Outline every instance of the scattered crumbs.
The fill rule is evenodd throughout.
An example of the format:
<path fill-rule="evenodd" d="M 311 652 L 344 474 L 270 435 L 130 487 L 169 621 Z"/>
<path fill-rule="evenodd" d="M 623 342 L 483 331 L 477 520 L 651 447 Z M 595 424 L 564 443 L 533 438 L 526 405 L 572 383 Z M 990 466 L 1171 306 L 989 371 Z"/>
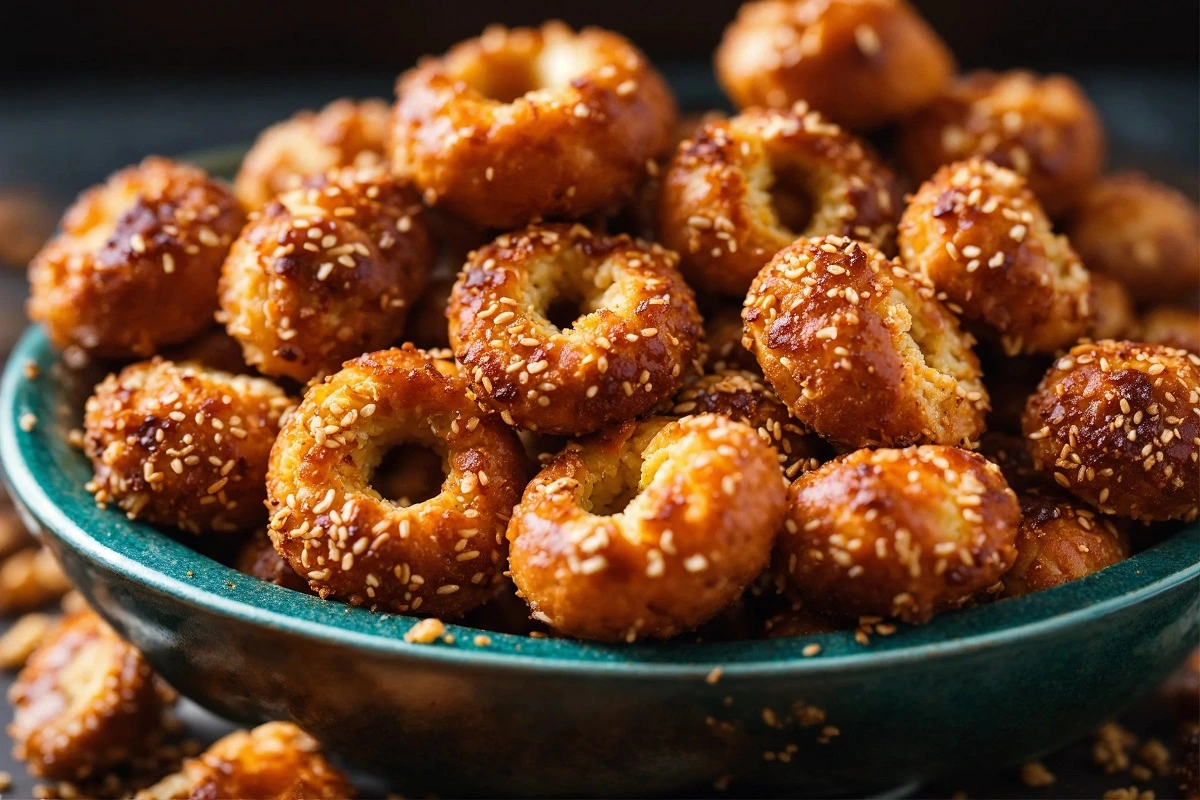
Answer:
<path fill-rule="evenodd" d="M 35 361 L 31 360 L 25 363 L 24 368 L 24 375 L 29 380 L 34 380 L 38 378 L 40 374 L 40 370 L 38 365 Z"/>
<path fill-rule="evenodd" d="M 827 744 L 834 738 L 840 735 L 840 730 L 834 726 L 825 726 L 821 731 L 820 736 L 816 737 L 819 744 Z"/>
<path fill-rule="evenodd" d="M 1139 750 L 1138 757 L 1146 766 L 1153 770 L 1159 775 L 1165 775 L 1169 773 L 1171 766 L 1170 751 L 1159 739 L 1150 738 Z"/>
<path fill-rule="evenodd" d="M 76 428 L 69 431 L 67 435 L 67 441 L 70 446 L 76 449 L 83 450 L 85 446 L 85 432 L 80 428 Z"/>
<path fill-rule="evenodd" d="M 446 632 L 444 623 L 438 618 L 427 618 L 419 621 L 406 632 L 403 637 L 406 642 L 424 644 L 431 644 L 443 636 Z"/>
<path fill-rule="evenodd" d="M 184 575 L 188 578 L 193 578 L 195 573 L 191 570 L 187 570 Z"/>
<path fill-rule="evenodd" d="M 36 427 L 38 423 L 38 419 L 36 415 L 30 412 L 22 413 L 18 423 L 21 430 L 27 433 L 32 432 Z"/>
<path fill-rule="evenodd" d="M 723 667 L 717 666 L 712 669 L 707 675 L 705 679 L 706 683 L 713 686 L 719 682 L 723 674 Z"/>
<path fill-rule="evenodd" d="M 225 585 L 227 589 L 232 590 L 236 589 L 236 585 L 233 582 L 229 581 L 225 581 Z"/>
<path fill-rule="evenodd" d="M 488 635 L 479 634 L 474 637 L 473 642 L 476 647 L 484 647 L 488 646 L 492 643 L 492 639 Z"/>
<path fill-rule="evenodd" d="M 7 791 L 12 785 L 12 774 L 6 771 L 0 771 L 0 792 Z"/>
<path fill-rule="evenodd" d="M 822 649 L 821 645 L 816 643 L 811 643 L 804 647 L 801 652 L 804 657 L 812 657 L 818 655 Z"/>
<path fill-rule="evenodd" d="M 449 645 L 453 645 L 456 641 L 456 637 L 452 634 L 446 633 L 442 638 L 443 643 Z"/>
<path fill-rule="evenodd" d="M 1029 787 L 1041 787 L 1053 785 L 1056 781 L 1056 776 L 1040 761 L 1035 760 L 1022 765 L 1020 772 L 1020 778 L 1023 784 Z"/>
<path fill-rule="evenodd" d="M 1116 723 L 1110 722 L 1098 729 L 1092 751 L 1093 762 L 1097 765 L 1103 767 L 1105 772 L 1109 774 L 1128 770 L 1130 766 L 1129 748 L 1136 746 L 1138 740 L 1131 733 Z"/>
<path fill-rule="evenodd" d="M 1107 791 L 1103 796 L 1103 800 L 1155 800 L 1155 793 L 1151 790 L 1146 790 L 1140 791 L 1135 784 L 1134 786 L 1122 787 Z"/>

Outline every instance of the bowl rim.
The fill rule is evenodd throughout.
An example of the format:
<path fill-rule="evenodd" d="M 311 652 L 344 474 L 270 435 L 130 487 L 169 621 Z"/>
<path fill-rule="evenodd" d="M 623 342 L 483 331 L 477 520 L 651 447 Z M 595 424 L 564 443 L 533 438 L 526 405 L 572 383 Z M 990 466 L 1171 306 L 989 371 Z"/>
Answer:
<path fill-rule="evenodd" d="M 29 327 L 13 350 L 0 383 L 0 462 L 15 498 L 52 537 L 90 563 L 181 603 L 320 642 L 426 662 L 483 668 L 630 677 L 707 679 L 719 667 L 723 678 L 735 679 L 789 673 L 801 674 L 876 668 L 1002 646 L 1016 639 L 1051 635 L 1062 628 L 1094 620 L 1200 577 L 1200 525 L 1189 525 L 1155 545 L 1104 571 L 1047 591 L 939 616 L 925 626 L 901 629 L 894 636 L 874 638 L 868 647 L 855 642 L 852 631 L 770 640 L 694 643 L 671 642 L 605 645 L 562 639 L 524 637 L 449 624 L 454 644 L 420 644 L 404 641 L 403 635 L 418 619 L 350 607 L 265 583 L 223 565 L 143 523 L 128 520 L 117 511 L 98 509 L 78 478 L 69 478 L 56 451 L 66 453 L 65 433 L 73 418 L 53 371 L 65 367 L 40 326 Z M 143 560 L 149 551 L 166 558 L 179 575 Z M 804 657 L 801 649 L 814 642 L 823 648 L 817 657 Z M 19 420 L 32 412 L 40 420 L 27 432 Z M 488 646 L 475 646 L 474 635 L 489 636 Z M 35 378 L 26 373 L 29 363 L 38 366 Z"/>

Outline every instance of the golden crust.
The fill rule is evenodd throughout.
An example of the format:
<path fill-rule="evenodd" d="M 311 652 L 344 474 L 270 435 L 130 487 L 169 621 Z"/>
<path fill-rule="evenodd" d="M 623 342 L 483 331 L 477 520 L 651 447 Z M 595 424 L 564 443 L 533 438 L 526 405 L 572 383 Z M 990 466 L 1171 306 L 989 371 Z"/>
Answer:
<path fill-rule="evenodd" d="M 1160 345 L 1106 340 L 1079 344 L 1054 364 L 1027 405 L 1022 426 L 1035 466 L 1076 497 L 1107 514 L 1143 520 L 1195 519 L 1199 508 L 1196 488 L 1200 483 L 1200 356 Z"/>
<path fill-rule="evenodd" d="M 392 168 L 413 180 L 424 192 L 427 200 L 480 225 L 509 229 L 542 218 L 574 218 L 614 208 L 631 197 L 648 161 L 668 149 L 676 119 L 675 103 L 664 80 L 633 45 L 618 34 L 590 27 L 576 33 L 561 23 L 548 23 L 537 29 L 490 27 L 479 38 L 460 43 L 442 57 L 425 59 L 399 79 L 392 134 Z"/>
<path fill-rule="evenodd" d="M 1144 315 L 1136 328 L 1136 340 L 1146 342 L 1160 344 L 1200 354 L 1200 314 L 1193 308 L 1163 306 L 1152 309 Z"/>
<path fill-rule="evenodd" d="M 344 169 L 306 180 L 301 188 L 284 193 L 250 222 L 232 247 L 221 276 L 221 321 L 242 346 L 246 361 L 265 374 L 305 381 L 338 368 L 346 360 L 393 343 L 403 333 L 407 312 L 423 289 L 433 257 L 433 248 L 418 196 L 379 169 Z"/>
<path fill-rule="evenodd" d="M 1071 344 L 1089 331 L 1093 314 L 1089 276 L 1065 237 L 1055 235 L 1041 207 L 1018 174 L 978 158 L 945 165 L 920 187 L 902 216 L 899 235 L 901 258 L 906 267 L 928 279 L 951 309 L 984 332 L 1000 339 L 1007 353 L 1050 352 Z"/>
<path fill-rule="evenodd" d="M 835 237 L 799 240 L 776 255 L 757 277 L 747 297 L 743 313 L 747 346 L 756 356 L 769 382 L 797 419 L 820 436 L 846 448 L 926 442 L 952 444 L 974 440 L 981 432 L 988 403 L 969 335 L 961 332 L 955 319 L 933 296 L 932 288 L 869 245 Z"/>
<path fill-rule="evenodd" d="M 466 384 L 454 365 L 409 346 L 368 354 L 347 363 L 341 371 L 310 387 L 303 402 L 288 420 L 272 452 L 267 484 L 271 535 L 276 547 L 320 596 L 397 612 L 455 618 L 492 597 L 501 585 L 506 551 L 504 529 L 526 479 L 524 455 L 516 435 L 494 416 L 482 413 L 468 397 Z M 370 483 L 374 472 L 390 449 L 402 444 L 421 444 L 442 454 L 446 476 L 439 494 L 423 502 L 403 507 L 382 496 Z"/>
<path fill-rule="evenodd" d="M 240 730 L 223 737 L 197 758 L 186 760 L 179 771 L 136 795 L 136 800 L 209 800 L 213 798 L 253 798 L 263 800 L 344 800 L 358 795 L 346 776 L 325 758 L 317 741 L 295 725 L 284 722 L 271 722 L 248 731 Z"/>
<path fill-rule="evenodd" d="M 317 112 L 305 110 L 262 131 L 243 159 L 233 185 L 234 194 L 247 210 L 260 209 L 281 193 L 298 186 L 301 179 L 323 174 L 334 168 L 374 166 L 383 163 L 390 118 L 390 106 L 379 98 L 358 101 L 342 98 L 332 102 Z"/>
<path fill-rule="evenodd" d="M 829 463 L 797 480 L 790 489 L 788 514 L 779 541 L 780 556 L 795 589 L 809 609 L 844 615 L 888 615 L 912 622 L 925 622 L 939 610 L 957 607 L 993 586 L 1013 562 L 1020 512 L 1017 499 L 996 466 L 976 453 L 944 446 L 923 446 L 903 449 L 860 450 Z"/>
<path fill-rule="evenodd" d="M 268 380 L 210 370 L 195 363 L 178 364 L 157 358 L 130 366 L 100 383 L 86 405 L 84 418 L 85 448 L 96 472 L 89 486 L 99 504 L 117 504 L 128 516 L 193 532 L 229 532 L 264 523 L 264 483 L 268 457 L 283 415 L 293 404 L 285 393 Z"/>
<path fill-rule="evenodd" d="M 892 248 L 902 197 L 892 173 L 865 144 L 799 102 L 789 110 L 750 109 L 731 119 L 709 121 L 680 145 L 665 174 L 658 213 L 660 241 L 681 254 L 682 269 L 690 281 L 703 289 L 742 297 L 758 271 L 778 251 L 798 238 L 828 235 L 850 236 L 887 250 Z"/>
<path fill-rule="evenodd" d="M 229 191 L 196 168 L 154 156 L 109 177 L 105 184 L 86 190 L 64 215 L 60 234 L 50 241 L 30 264 L 31 295 L 27 309 L 31 320 L 44 323 L 53 343 L 61 348 L 74 344 L 107 358 L 149 357 L 158 347 L 182 342 L 206 329 L 217 306 L 217 283 L 221 264 L 245 218 Z"/>
<path fill-rule="evenodd" d="M 1200 209 L 1186 196 L 1139 173 L 1120 173 L 1105 178 L 1089 190 L 1074 215 L 1068 231 L 1073 244 L 1090 270 L 1105 274 L 1122 282 L 1133 297 L 1141 303 L 1178 302 L 1181 297 L 1196 297 L 1200 289 Z"/>
<path fill-rule="evenodd" d="M 749 427 L 712 413 L 675 420 L 660 417 L 622 423 L 579 443 L 570 444 L 529 484 L 508 528 L 512 577 L 535 617 L 559 631 L 580 638 L 613 641 L 671 637 L 701 624 L 735 601 L 767 565 L 784 506 L 784 485 L 775 452 Z"/>
<path fill-rule="evenodd" d="M 1139 338 L 1130 335 L 1138 326 L 1138 319 L 1131 299 L 1128 293 L 1120 282 L 1104 274 L 1091 273 L 1092 298 L 1091 303 L 1094 313 L 1091 337 L 1097 339 Z M 1200 317 L 1192 311 L 1192 317 L 1200 325 Z M 1145 341 L 1157 341 L 1153 339 L 1141 339 Z"/>
<path fill-rule="evenodd" d="M 263 581 L 296 591 L 310 593 L 307 581 L 296 573 L 291 566 L 276 549 L 266 529 L 259 529 L 254 532 L 237 553 L 233 566 L 239 571 Z"/>
<path fill-rule="evenodd" d="M 656 245 L 646 245 L 626 237 L 593 234 L 581 225 L 536 226 L 502 237 L 477 251 L 464 268 L 452 292 L 449 310 L 450 339 L 479 403 L 499 413 L 508 424 L 545 433 L 584 434 L 645 413 L 672 396 L 702 361 L 702 324 L 691 291 L 676 269 L 676 255 Z M 547 318 L 555 299 L 575 303 L 580 315 L 568 328 L 560 328 Z"/>
<path fill-rule="evenodd" d="M 802 473 L 816 468 L 831 455 L 828 446 L 818 437 L 810 433 L 794 418 L 772 390 L 755 373 L 727 370 L 703 376 L 683 389 L 675 398 L 671 413 L 683 416 L 707 413 L 720 414 L 753 428 L 763 441 L 775 449 L 785 476 L 790 480 Z"/>
<path fill-rule="evenodd" d="M 946 45 L 908 2 L 901 0 L 768 0 L 745 3 L 725 32 L 715 56 L 715 68 L 722 87 L 740 109 L 751 106 L 786 107 L 798 100 L 806 100 L 834 121 L 853 129 L 869 129 L 902 118 L 933 100 L 952 78 L 956 62 Z"/>
<path fill-rule="evenodd" d="M 1015 561 L 1003 579 L 1005 596 L 1019 596 L 1047 589 L 1084 577 L 1128 558 L 1130 554 L 1130 543 L 1127 533 L 1115 520 L 1101 516 L 1067 498 L 1057 497 L 1053 494 L 1033 493 L 1020 495 L 1022 518 L 1016 542 L 1017 555 Z"/>
<path fill-rule="evenodd" d="M 73 781 L 120 764 L 139 753 L 151 749 L 163 733 L 163 706 L 173 699 L 166 687 L 160 684 L 138 651 L 120 639 L 93 611 L 85 610 L 69 614 L 36 649 L 8 692 L 15 713 L 8 732 L 15 742 L 14 754 L 37 777 Z"/>
<path fill-rule="evenodd" d="M 1048 213 L 1056 217 L 1073 208 L 1102 173 L 1106 152 L 1105 134 L 1099 114 L 1078 85 L 1063 75 L 1040 76 L 1026 71 L 999 73 L 977 71 L 958 78 L 935 100 L 914 115 L 902 128 L 899 150 L 912 178 L 923 181 L 942 165 L 979 156 L 1021 174 Z"/>

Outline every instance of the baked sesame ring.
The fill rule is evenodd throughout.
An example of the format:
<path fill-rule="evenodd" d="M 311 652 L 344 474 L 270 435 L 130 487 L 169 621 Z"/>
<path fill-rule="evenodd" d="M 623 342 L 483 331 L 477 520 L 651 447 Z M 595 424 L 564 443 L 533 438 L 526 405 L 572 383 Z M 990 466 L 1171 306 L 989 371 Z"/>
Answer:
<path fill-rule="evenodd" d="M 506 550 L 504 530 L 526 478 L 524 456 L 516 435 L 494 416 L 482 413 L 468 397 L 467 387 L 453 362 L 436 359 L 410 346 L 368 354 L 347 363 L 341 371 L 310 387 L 297 411 L 289 417 L 272 452 L 267 481 L 270 533 L 276 547 L 319 595 L 393 612 L 456 617 L 490 599 L 502 584 Z M 423 445 L 442 455 L 446 476 L 437 496 L 405 507 L 384 497 L 370 484 L 374 473 L 390 450 L 402 444 Z"/>
<path fill-rule="evenodd" d="M 1102 171 L 1107 150 L 1101 117 L 1077 83 L 1063 75 L 1042 76 L 1025 71 L 1001 73 L 978 71 L 956 79 L 939 97 L 912 116 L 902 128 L 898 150 L 912 178 L 922 181 L 944 164 L 979 156 L 1021 174 L 1051 217 L 1058 217 L 1073 208 Z"/>
<path fill-rule="evenodd" d="M 179 364 L 157 358 L 132 365 L 102 381 L 86 404 L 84 419 L 84 446 L 96 472 L 88 487 L 100 505 L 116 504 L 130 517 L 199 534 L 206 532 L 228 533 L 266 523 L 264 482 L 269 454 L 280 428 L 281 418 L 294 402 L 269 380 L 216 371 L 194 363 Z"/>
<path fill-rule="evenodd" d="M 173 692 L 160 682 L 136 648 L 120 639 L 93 611 L 87 608 L 67 615 L 37 648 L 8 691 L 14 718 L 7 731 L 15 743 L 14 753 L 34 776 L 71 782 L 126 763 L 132 758 L 151 750 L 164 734 L 163 709 L 175 700 Z"/>
<path fill-rule="evenodd" d="M 676 255 L 656 245 L 646 245 L 623 235 L 603 237 L 579 225 L 536 226 L 503 236 L 475 252 L 463 269 L 452 292 L 448 311 L 452 347 L 480 403 L 500 414 L 508 424 L 551 434 L 584 434 L 644 414 L 673 395 L 689 374 L 700 372 L 702 323 L 691 291 L 676 269 Z M 555 303 L 571 305 L 568 316 L 580 315 L 563 328 L 549 319 Z"/>
<path fill-rule="evenodd" d="M 1029 398 L 1022 425 L 1034 464 L 1068 492 L 1106 514 L 1148 521 L 1197 518 L 1199 502 L 1196 489 L 1200 482 L 1200 355 L 1159 345 L 1107 340 L 1079 344 L 1057 361 L 1047 373 L 1036 393 Z"/>
<path fill-rule="evenodd" d="M 806 100 L 832 120 L 853 129 L 870 129 L 906 116 L 935 98 L 955 74 L 955 61 L 948 47 L 910 4 L 902 0 L 766 0 L 745 3 L 725 32 L 715 55 L 715 69 L 722 87 L 738 107 L 762 106 L 784 108 L 799 100 Z"/>
<path fill-rule="evenodd" d="M 380 99 L 369 99 L 358 102 L 343 98 L 332 102 L 317 112 L 304 110 L 263 130 L 243 158 L 233 185 L 234 194 L 246 209 L 259 210 L 284 191 L 298 187 L 301 179 L 323 174 L 334 168 L 374 166 L 383 162 L 390 117 L 390 106 Z"/>
<path fill-rule="evenodd" d="M 1068 231 L 1072 244 L 1080 254 L 1089 270 L 1107 275 L 1122 282 L 1139 303 L 1179 302 L 1183 298 L 1195 298 L 1200 292 L 1200 249 L 1195 245 L 1200 239 L 1200 208 L 1185 195 L 1139 173 L 1125 172 L 1104 178 L 1089 190 L 1074 213 Z"/>
<path fill-rule="evenodd" d="M 612 32 L 591 28 L 576 33 L 561 23 L 549 23 L 537 29 L 490 27 L 481 37 L 458 44 L 441 58 L 424 60 L 399 79 L 392 135 L 392 168 L 415 182 L 430 203 L 444 206 L 453 213 L 481 225 L 509 230 L 539 218 L 574 218 L 614 208 L 631 197 L 648 161 L 667 152 L 676 118 L 675 103 L 664 80 L 628 40 Z"/>
<path fill-rule="evenodd" d="M 849 449 L 877 445 L 897 446 L 918 443 L 956 444 L 973 440 L 982 432 L 988 401 L 970 335 L 961 331 L 954 316 L 935 298 L 931 287 L 871 246 L 844 237 L 801 239 L 778 253 L 756 278 L 744 304 L 745 340 L 781 400 L 804 426 L 835 444 Z"/>
<path fill-rule="evenodd" d="M 800 237 L 832 235 L 851 236 L 886 250 L 892 249 L 902 198 L 892 173 L 865 144 L 800 103 L 788 110 L 751 109 L 733 118 L 709 121 L 680 145 L 664 176 L 658 216 L 660 242 L 680 253 L 684 274 L 694 285 L 709 290 L 742 297 L 759 269 L 777 252 Z"/>
<path fill-rule="evenodd" d="M 1004 480 L 999 467 L 975 453 L 951 447 L 931 445 L 901 449 L 858 450 L 802 476 L 791 486 L 784 533 L 779 537 L 779 553 L 794 588 L 809 609 L 836 614 L 893 616 L 911 622 L 925 622 L 940 610 L 955 608 L 994 586 L 1016 558 L 1015 543 L 1020 516 L 1017 498 Z"/>
<path fill-rule="evenodd" d="M 403 333 L 408 309 L 419 297 L 433 259 L 433 249 L 418 196 L 382 170 L 348 168 L 307 179 L 302 187 L 285 193 L 255 216 L 234 243 L 221 273 L 221 322 L 241 343 L 246 361 L 267 375 L 289 377 L 302 382 L 338 368 L 346 360 L 391 344 Z"/>
<path fill-rule="evenodd" d="M 223 259 L 243 223 L 243 214 L 227 189 L 196 168 L 155 156 L 111 175 L 105 184 L 86 190 L 64 215 L 60 234 L 50 241 L 30 264 L 31 295 L 28 306 L 30 319 L 43 323 L 56 347 L 75 345 L 107 358 L 149 357 L 158 347 L 183 342 L 207 328 L 217 307 L 217 283 Z"/>
<path fill-rule="evenodd" d="M 669 637 L 698 626 L 734 602 L 767 565 L 784 506 L 784 486 L 775 452 L 749 427 L 720 415 L 706 414 L 675 420 L 659 417 L 622 423 L 579 443 L 571 443 L 529 484 L 509 526 L 510 568 L 514 582 L 537 618 L 563 633 L 585 639 L 615 641 Z"/>
<path fill-rule="evenodd" d="M 701 377 L 684 388 L 675 398 L 671 413 L 681 416 L 708 413 L 720 414 L 754 428 L 763 441 L 775 449 L 786 479 L 792 480 L 802 473 L 816 468 L 831 456 L 828 446 L 818 437 L 810 433 L 791 416 L 787 408 L 757 374 L 743 371 L 726 370 Z"/>
<path fill-rule="evenodd" d="M 1146 313 L 1136 327 L 1137 337 L 1132 337 L 1140 341 L 1161 344 L 1200 355 L 1200 312 L 1193 308 L 1161 306 Z"/>
<path fill-rule="evenodd" d="M 1076 341 L 1090 330 L 1094 314 L 1089 276 L 1065 236 L 1055 235 L 1041 207 L 1018 174 L 981 158 L 945 165 L 918 189 L 902 217 L 898 241 L 903 264 L 931 282 L 951 309 L 982 333 L 999 339 L 1008 355 L 1036 352 L 1051 353 Z"/>

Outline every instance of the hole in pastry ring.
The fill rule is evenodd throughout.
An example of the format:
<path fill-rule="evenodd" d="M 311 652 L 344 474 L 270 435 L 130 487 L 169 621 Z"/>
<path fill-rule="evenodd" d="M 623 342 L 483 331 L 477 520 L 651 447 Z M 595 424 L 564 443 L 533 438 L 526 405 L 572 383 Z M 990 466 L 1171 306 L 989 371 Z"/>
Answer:
<path fill-rule="evenodd" d="M 493 596 L 502 583 L 506 551 L 504 529 L 526 479 L 524 454 L 514 432 L 472 403 L 454 362 L 438 360 L 410 346 L 368 354 L 347 363 L 341 371 L 310 388 L 298 409 L 289 417 L 272 452 L 267 480 L 270 534 L 278 550 L 321 597 L 333 596 L 353 605 L 367 605 L 392 612 L 457 617 Z M 371 473 L 392 447 L 413 442 L 442 452 L 447 473 L 439 495 L 404 508 L 382 497 L 370 484 Z"/>
<path fill-rule="evenodd" d="M 871 246 L 839 237 L 818 239 L 802 239 L 778 253 L 756 278 L 744 304 L 745 343 L 757 357 L 767 379 L 795 417 L 818 435 L 847 449 L 877 445 L 897 446 L 919 443 L 958 444 L 979 437 L 989 403 L 970 335 L 961 331 L 954 316 L 934 297 L 932 287 Z"/>
<path fill-rule="evenodd" d="M 620 35 L 591 27 L 576 33 L 561 23 L 549 23 L 537 29 L 488 28 L 479 38 L 460 43 L 440 58 L 424 60 L 398 80 L 393 130 L 392 162 L 395 170 L 413 180 L 431 204 L 443 205 L 454 214 L 486 227 L 511 229 L 541 217 L 576 218 L 614 206 L 629 198 L 645 172 L 646 162 L 663 154 L 671 145 L 676 115 L 675 103 L 664 80 L 633 45 Z"/>
<path fill-rule="evenodd" d="M 799 238 L 828 235 L 849 236 L 891 251 L 902 203 L 895 177 L 866 144 L 800 103 L 789 110 L 751 109 L 733 118 L 708 121 L 680 145 L 664 176 L 658 211 L 660 241 L 681 254 L 682 270 L 692 283 L 709 290 L 742 297 L 754 277 L 776 252 Z M 784 201 L 795 207 L 789 211 L 779 206 Z"/>
<path fill-rule="evenodd" d="M 587 639 L 613 641 L 669 637 L 699 625 L 732 603 L 766 566 L 784 507 L 784 486 L 775 452 L 748 426 L 712 413 L 675 420 L 659 417 L 623 423 L 561 451 L 528 486 L 508 528 L 512 579 L 538 619 L 565 633 Z"/>
<path fill-rule="evenodd" d="M 702 325 L 691 291 L 675 268 L 676 255 L 660 247 L 638 243 L 626 236 L 594 235 L 581 225 L 538 226 L 501 237 L 477 251 L 465 266 L 452 292 L 449 311 L 451 344 L 480 403 L 498 412 L 508 424 L 545 433 L 583 434 L 645 413 L 674 394 L 688 375 L 700 369 Z M 583 314 L 569 328 L 560 330 L 546 316 L 555 296 L 579 302 Z"/>

